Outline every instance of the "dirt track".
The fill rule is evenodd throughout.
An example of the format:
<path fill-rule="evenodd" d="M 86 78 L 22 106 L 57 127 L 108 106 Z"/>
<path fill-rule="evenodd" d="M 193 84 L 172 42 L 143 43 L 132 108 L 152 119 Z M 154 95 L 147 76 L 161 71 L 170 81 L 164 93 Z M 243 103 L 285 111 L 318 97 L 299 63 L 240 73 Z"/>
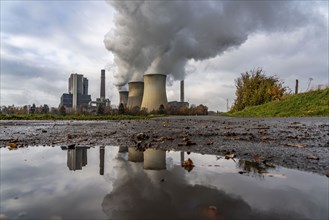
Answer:
<path fill-rule="evenodd" d="M 190 117 L 171 117 L 142 120 L 100 121 L 0 121 L 0 146 L 5 147 L 10 143 L 15 143 L 19 147 L 46 145 L 57 146 L 74 144 L 79 145 L 89 145 L 93 146 L 106 145 L 151 147 L 158 147 L 169 150 L 170 149 L 219 155 L 233 155 L 238 158 L 261 161 L 290 168 L 295 168 L 326 175 L 329 171 L 329 118 L 238 118 L 207 116 L 192 116 Z"/>

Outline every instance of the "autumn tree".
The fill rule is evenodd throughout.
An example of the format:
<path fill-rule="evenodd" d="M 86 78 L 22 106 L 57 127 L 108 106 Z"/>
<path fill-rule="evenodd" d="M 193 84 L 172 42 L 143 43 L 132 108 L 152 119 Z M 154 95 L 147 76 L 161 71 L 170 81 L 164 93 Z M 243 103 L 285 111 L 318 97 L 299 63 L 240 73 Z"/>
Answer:
<path fill-rule="evenodd" d="M 236 88 L 236 93 L 235 91 L 236 98 L 232 107 L 230 111 L 239 111 L 249 106 L 253 106 L 263 104 L 275 100 L 281 99 L 285 92 L 286 88 L 282 86 L 282 82 L 275 76 L 266 76 L 262 69 L 258 69 L 247 72 L 241 74 L 241 77 L 235 80 Z"/>
<path fill-rule="evenodd" d="M 66 108 L 62 105 L 61 107 L 60 105 L 59 111 L 60 115 L 61 115 L 65 116 L 66 114 Z"/>
<path fill-rule="evenodd" d="M 35 106 L 34 102 L 30 108 L 30 113 L 33 114 L 36 112 L 36 104 Z"/>
<path fill-rule="evenodd" d="M 118 108 L 118 113 L 120 114 L 124 114 L 125 112 L 125 108 L 123 104 L 124 103 L 120 103 L 119 107 Z"/>
<path fill-rule="evenodd" d="M 105 106 L 103 104 L 99 104 L 97 108 L 97 115 L 104 115 L 105 110 Z"/>
<path fill-rule="evenodd" d="M 166 112 L 165 113 L 165 108 L 163 104 L 162 103 L 159 107 L 158 113 L 161 114 L 165 114 Z"/>

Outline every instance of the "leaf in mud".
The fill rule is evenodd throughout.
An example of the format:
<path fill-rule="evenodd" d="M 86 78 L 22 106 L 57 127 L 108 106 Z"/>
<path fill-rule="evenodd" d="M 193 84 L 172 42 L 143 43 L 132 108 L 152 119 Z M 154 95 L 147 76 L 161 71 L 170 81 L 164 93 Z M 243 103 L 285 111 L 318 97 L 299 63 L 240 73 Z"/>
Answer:
<path fill-rule="evenodd" d="M 13 148 L 17 148 L 17 144 L 15 143 L 10 143 L 9 142 L 8 147 Z"/>
<path fill-rule="evenodd" d="M 329 179 L 329 171 L 326 175 Z"/>
<path fill-rule="evenodd" d="M 182 167 L 185 167 L 183 168 L 189 172 L 193 169 L 194 165 L 192 160 L 189 158 L 187 159 L 189 160 L 184 161 L 182 165 Z"/>
<path fill-rule="evenodd" d="M 265 160 L 262 162 L 264 163 L 266 167 L 275 168 L 275 165 Z"/>
<path fill-rule="evenodd" d="M 207 145 L 213 145 L 213 142 L 209 141 L 208 143 L 207 141 Z"/>
<path fill-rule="evenodd" d="M 227 152 L 225 155 L 225 159 L 228 159 L 226 160 L 231 159 L 232 159 L 236 157 L 236 154 L 232 152 Z"/>
<path fill-rule="evenodd" d="M 287 146 L 301 148 L 306 147 L 306 144 L 287 144 Z"/>
<path fill-rule="evenodd" d="M 178 146 L 189 146 L 196 145 L 196 143 L 194 142 L 192 142 L 188 140 L 188 141 L 183 142 L 179 143 L 178 142 Z"/>
<path fill-rule="evenodd" d="M 257 154 L 254 156 L 254 160 L 258 163 L 262 162 L 261 161 L 261 155 Z"/>
<path fill-rule="evenodd" d="M 314 155 L 311 155 L 307 156 L 307 159 L 314 160 L 319 160 L 319 157 L 318 157 Z"/>
<path fill-rule="evenodd" d="M 270 140 L 274 140 L 269 136 L 263 136 L 259 138 L 263 141 Z"/>
<path fill-rule="evenodd" d="M 167 120 L 163 122 L 163 127 L 168 127 L 168 121 Z"/>
<path fill-rule="evenodd" d="M 287 177 L 286 176 L 282 174 L 270 173 L 264 173 L 261 175 L 265 176 L 279 178 L 283 179 Z"/>
<path fill-rule="evenodd" d="M 149 136 L 143 133 L 140 133 L 136 135 L 137 140 L 145 140 L 149 138 Z"/>
<path fill-rule="evenodd" d="M 67 139 L 72 139 L 74 137 L 70 134 L 68 134 L 67 137 Z"/>

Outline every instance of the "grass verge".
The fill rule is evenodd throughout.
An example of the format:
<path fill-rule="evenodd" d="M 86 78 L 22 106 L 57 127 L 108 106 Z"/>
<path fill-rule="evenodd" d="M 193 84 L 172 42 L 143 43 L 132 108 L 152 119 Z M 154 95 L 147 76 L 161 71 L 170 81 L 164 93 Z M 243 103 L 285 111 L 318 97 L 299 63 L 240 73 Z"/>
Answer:
<path fill-rule="evenodd" d="M 256 106 L 248 107 L 241 111 L 235 112 L 229 112 L 224 114 L 227 116 L 254 117 L 300 117 L 325 116 L 323 117 L 329 116 L 329 88 L 322 90 L 311 91 L 306 93 L 302 93 L 297 95 L 289 95 L 285 96 L 282 100 L 274 101 L 262 105 Z"/>

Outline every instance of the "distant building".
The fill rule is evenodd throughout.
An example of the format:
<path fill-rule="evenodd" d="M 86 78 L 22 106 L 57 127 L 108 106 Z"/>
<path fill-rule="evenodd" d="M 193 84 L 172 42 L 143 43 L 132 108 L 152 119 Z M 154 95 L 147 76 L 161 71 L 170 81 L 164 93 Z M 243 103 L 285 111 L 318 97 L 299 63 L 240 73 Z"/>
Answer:
<path fill-rule="evenodd" d="M 73 95 L 72 94 L 64 93 L 61 97 L 60 106 L 69 107 L 67 108 L 72 108 L 72 99 Z"/>
<path fill-rule="evenodd" d="M 64 106 L 70 108 L 76 109 L 77 107 L 84 106 L 88 106 L 89 102 L 91 101 L 91 97 L 88 93 L 88 79 L 84 77 L 80 74 L 74 73 L 76 74 L 71 74 L 68 82 L 68 93 L 64 93 L 61 97 L 60 104 L 60 106 Z"/>
<path fill-rule="evenodd" d="M 178 107 L 176 108 L 187 106 L 185 107 L 189 107 L 189 103 L 187 102 L 180 102 L 176 101 L 172 101 L 167 103 L 169 104 L 166 106 L 171 107 Z"/>

